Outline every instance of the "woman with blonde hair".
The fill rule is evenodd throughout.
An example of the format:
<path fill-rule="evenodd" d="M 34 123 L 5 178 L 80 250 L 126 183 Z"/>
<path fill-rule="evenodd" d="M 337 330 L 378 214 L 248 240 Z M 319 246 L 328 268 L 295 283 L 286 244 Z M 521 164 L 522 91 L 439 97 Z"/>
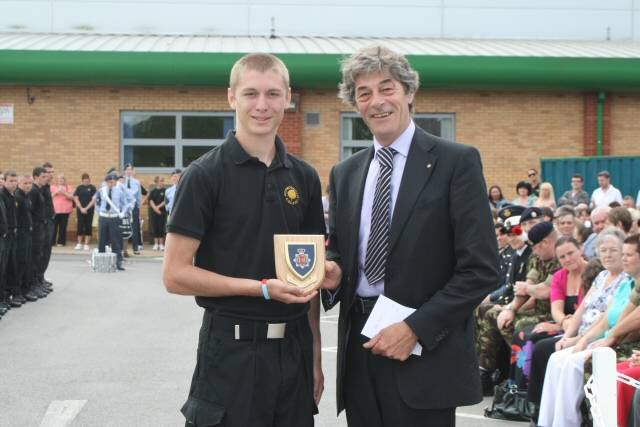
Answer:
<path fill-rule="evenodd" d="M 534 205 L 534 206 L 539 207 L 548 207 L 555 210 L 556 206 L 555 197 L 553 187 L 549 182 L 545 182 L 540 185 L 540 189 L 539 196 Z"/>

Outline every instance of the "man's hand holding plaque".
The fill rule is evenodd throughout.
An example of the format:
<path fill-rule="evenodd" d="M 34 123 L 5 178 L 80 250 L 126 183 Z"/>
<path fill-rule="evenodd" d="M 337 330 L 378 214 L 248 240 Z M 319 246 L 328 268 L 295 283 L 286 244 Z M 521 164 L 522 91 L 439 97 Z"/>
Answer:
<path fill-rule="evenodd" d="M 307 295 L 316 291 L 320 286 L 324 278 L 325 272 L 325 247 L 323 235 L 274 235 L 274 247 L 276 274 L 279 280 L 285 283 L 299 287 Z"/>

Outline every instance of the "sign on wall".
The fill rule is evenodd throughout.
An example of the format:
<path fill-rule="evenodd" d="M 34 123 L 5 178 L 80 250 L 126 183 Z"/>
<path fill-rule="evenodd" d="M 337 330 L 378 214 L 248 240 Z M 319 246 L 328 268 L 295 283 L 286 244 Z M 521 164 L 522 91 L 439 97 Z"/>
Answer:
<path fill-rule="evenodd" d="M 13 124 L 14 122 L 14 105 L 10 103 L 0 103 L 0 124 Z"/>

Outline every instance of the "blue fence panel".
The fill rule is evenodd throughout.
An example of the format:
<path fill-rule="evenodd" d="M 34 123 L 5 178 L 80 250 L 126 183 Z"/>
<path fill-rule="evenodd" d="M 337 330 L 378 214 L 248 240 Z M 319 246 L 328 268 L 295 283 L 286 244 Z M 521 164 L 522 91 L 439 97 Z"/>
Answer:
<path fill-rule="evenodd" d="M 556 198 L 560 197 L 564 192 L 571 189 L 571 176 L 576 173 L 582 175 L 585 180 L 584 189 L 590 194 L 598 187 L 597 174 L 603 170 L 609 171 L 611 178 L 611 183 L 620 190 L 623 196 L 630 195 L 635 199 L 640 189 L 640 156 L 623 157 L 619 156 L 604 156 L 602 157 L 545 158 L 541 160 L 541 173 L 543 181 L 549 182 L 553 185 Z"/>

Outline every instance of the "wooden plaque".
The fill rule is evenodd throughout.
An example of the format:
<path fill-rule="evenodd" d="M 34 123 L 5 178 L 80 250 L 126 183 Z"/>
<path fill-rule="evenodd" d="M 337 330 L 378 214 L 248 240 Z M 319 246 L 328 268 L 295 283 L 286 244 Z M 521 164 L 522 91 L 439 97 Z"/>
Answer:
<path fill-rule="evenodd" d="M 323 235 L 274 235 L 274 247 L 276 274 L 281 281 L 303 288 L 305 293 L 309 293 L 316 290 L 320 285 L 324 278 L 325 272 L 325 243 Z"/>

